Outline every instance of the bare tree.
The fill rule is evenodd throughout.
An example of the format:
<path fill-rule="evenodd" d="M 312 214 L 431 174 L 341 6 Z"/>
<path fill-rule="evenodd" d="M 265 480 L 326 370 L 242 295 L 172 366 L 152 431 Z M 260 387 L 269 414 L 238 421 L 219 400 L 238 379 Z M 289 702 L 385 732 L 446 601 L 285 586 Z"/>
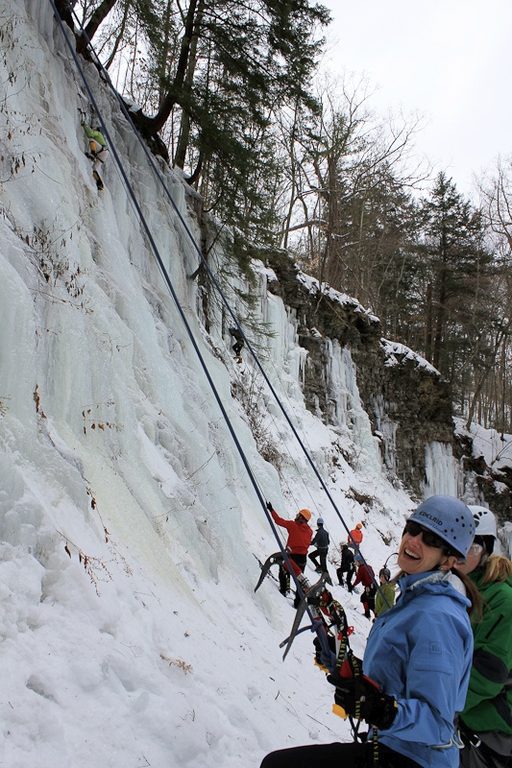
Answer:
<path fill-rule="evenodd" d="M 382 201 L 384 187 L 396 200 L 388 205 L 390 210 L 397 207 L 395 190 L 412 185 L 419 177 L 418 173 L 407 175 L 401 165 L 418 125 L 417 120 L 410 126 L 404 121 L 384 124 L 373 116 L 368 109 L 369 94 L 365 82 L 360 82 L 350 90 L 345 83 L 328 82 L 318 97 L 322 109 L 317 115 L 306 119 L 299 113 L 281 116 L 280 131 L 282 145 L 288 158 L 288 203 L 283 214 L 282 245 L 298 247 L 307 266 L 320 280 L 340 289 L 356 293 L 361 301 L 376 301 L 387 280 L 375 273 L 375 261 L 382 261 L 382 253 L 396 237 L 396 228 L 378 225 L 376 238 L 376 215 L 381 219 L 387 205 Z M 391 267 L 391 254 L 387 269 Z"/>

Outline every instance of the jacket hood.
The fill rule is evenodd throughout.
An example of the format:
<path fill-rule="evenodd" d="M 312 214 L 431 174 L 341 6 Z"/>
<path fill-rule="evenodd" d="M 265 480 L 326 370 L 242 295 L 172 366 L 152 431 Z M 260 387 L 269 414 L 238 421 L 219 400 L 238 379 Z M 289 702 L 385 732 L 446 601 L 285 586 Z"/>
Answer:
<path fill-rule="evenodd" d="M 468 599 L 464 585 L 460 579 L 454 574 L 450 572 L 443 572 L 438 570 L 419 574 L 405 575 L 400 578 L 398 583 L 401 591 L 400 600 L 409 601 L 415 594 L 424 593 L 428 593 L 438 595 L 444 593 L 448 596 L 456 599 L 463 605 L 467 607 L 471 606 L 471 601 Z"/>

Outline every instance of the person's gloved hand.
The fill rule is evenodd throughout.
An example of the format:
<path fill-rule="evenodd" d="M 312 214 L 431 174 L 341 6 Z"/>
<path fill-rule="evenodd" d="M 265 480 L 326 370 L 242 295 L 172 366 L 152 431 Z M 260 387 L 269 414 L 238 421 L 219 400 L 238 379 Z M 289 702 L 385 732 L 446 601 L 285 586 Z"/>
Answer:
<path fill-rule="evenodd" d="M 317 649 L 317 659 L 327 670 L 331 672 L 335 670 L 336 662 L 336 654 L 329 649 L 324 649 L 324 645 L 317 636 L 315 640 L 315 645 Z M 325 623 L 322 617 L 313 617 L 311 626 L 310 628 L 312 632 L 318 632 L 322 626 L 325 628 Z M 327 635 L 326 640 L 327 642 Z"/>
<path fill-rule="evenodd" d="M 267 509 L 271 512 L 273 511 L 273 507 L 270 501 L 269 500 L 266 504 Z"/>
<path fill-rule="evenodd" d="M 362 668 L 362 660 L 355 656 L 350 649 L 339 667 L 337 664 L 337 659 L 335 659 L 335 663 L 330 667 L 331 673 L 327 678 L 331 684 L 337 686 L 343 681 L 353 679 L 356 674 L 359 678 Z"/>
<path fill-rule="evenodd" d="M 334 652 L 330 651 L 326 651 L 322 649 L 320 653 L 320 658 L 321 662 L 324 667 L 331 672 L 336 668 L 336 656 Z"/>
<path fill-rule="evenodd" d="M 334 698 L 337 705 L 344 709 L 346 713 L 358 719 L 362 719 L 380 729 L 386 729 L 390 727 L 397 713 L 397 702 L 393 697 L 384 693 L 378 685 L 365 676 L 354 678 L 341 678 L 338 674 L 326 676 L 329 682 L 336 686 Z"/>

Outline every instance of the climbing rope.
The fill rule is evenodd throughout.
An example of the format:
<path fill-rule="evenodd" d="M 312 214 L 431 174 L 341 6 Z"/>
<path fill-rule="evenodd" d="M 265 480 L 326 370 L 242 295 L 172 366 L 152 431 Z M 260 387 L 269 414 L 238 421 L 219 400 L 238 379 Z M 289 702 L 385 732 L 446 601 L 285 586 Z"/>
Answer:
<path fill-rule="evenodd" d="M 131 202 L 137 214 L 168 289 L 175 303 L 187 333 L 204 373 L 211 388 L 268 522 L 286 562 L 288 558 L 273 520 L 267 510 L 266 503 L 216 387 L 197 343 L 154 239 L 150 228 L 138 202 L 112 138 L 103 118 L 80 61 L 53 0 L 49 0 L 69 51 L 81 76 L 91 104 L 94 109 Z M 161 172 L 139 133 L 123 100 L 114 87 L 95 52 L 90 40 L 86 40 L 104 79 L 114 94 L 124 115 L 129 122 L 143 150 L 147 160 L 200 259 L 200 263 L 216 290 L 251 354 L 254 361 L 322 488 L 348 535 L 352 539 L 349 529 L 321 475 L 274 387 L 268 377 L 253 347 L 244 332 L 222 288 L 203 255 L 191 231 L 171 195 Z M 366 562 L 356 542 L 352 541 L 363 562 Z M 299 594 L 303 596 L 301 587 L 292 573 Z"/>
<path fill-rule="evenodd" d="M 284 547 L 274 522 L 267 509 L 267 505 L 252 469 L 210 373 L 208 367 L 194 336 L 184 310 L 181 305 L 150 228 L 136 197 L 132 186 L 128 178 L 112 137 L 109 132 L 78 57 L 64 28 L 64 24 L 56 8 L 54 0 L 49 0 L 64 37 L 65 43 L 74 61 L 96 114 L 116 165 L 120 173 L 131 202 L 137 214 L 167 287 L 175 304 L 187 334 L 215 398 L 258 499 L 263 509 L 283 556 L 284 562 L 290 566 L 290 571 L 300 596 L 304 596 L 300 584 L 297 579 L 290 564 L 290 559 Z"/>

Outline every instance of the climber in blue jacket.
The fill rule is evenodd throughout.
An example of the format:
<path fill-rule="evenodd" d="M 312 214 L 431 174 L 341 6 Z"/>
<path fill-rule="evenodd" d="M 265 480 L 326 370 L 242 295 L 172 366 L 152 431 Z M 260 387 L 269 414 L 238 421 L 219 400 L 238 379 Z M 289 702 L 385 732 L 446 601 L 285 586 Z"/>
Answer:
<path fill-rule="evenodd" d="M 400 595 L 395 606 L 376 619 L 369 636 L 362 664 L 362 675 L 345 677 L 346 667 L 335 667 L 327 678 L 335 687 L 336 706 L 352 717 L 366 721 L 371 726 L 367 742 L 305 746 L 269 753 L 262 762 L 261 768 L 354 768 L 361 766 L 382 766 L 386 768 L 457 768 L 459 763 L 458 736 L 455 723 L 456 715 L 464 706 L 472 660 L 473 642 L 468 612 L 473 604 L 478 611 L 478 594 L 468 579 L 455 568 L 456 561 L 466 556 L 474 537 L 474 521 L 468 506 L 454 497 L 434 496 L 421 503 L 406 522 L 398 554 Z"/>

